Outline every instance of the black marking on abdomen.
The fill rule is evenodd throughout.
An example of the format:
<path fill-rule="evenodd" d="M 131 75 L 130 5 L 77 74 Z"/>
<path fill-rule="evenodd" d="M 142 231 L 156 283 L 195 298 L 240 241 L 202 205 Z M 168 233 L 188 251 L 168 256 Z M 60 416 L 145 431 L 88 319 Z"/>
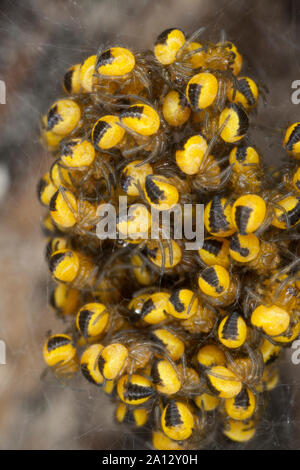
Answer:
<path fill-rule="evenodd" d="M 293 130 L 286 144 L 286 148 L 288 151 L 292 151 L 293 150 L 293 146 L 300 141 L 300 124 L 298 124 Z"/>
<path fill-rule="evenodd" d="M 49 303 L 54 309 L 59 310 L 60 313 L 61 309 L 58 309 L 58 308 L 55 301 L 55 292 L 54 288 L 51 292 L 49 299 Z"/>
<path fill-rule="evenodd" d="M 162 190 L 156 185 L 151 176 L 152 175 L 148 175 L 146 178 L 145 185 L 145 189 L 148 196 L 151 202 L 156 204 L 160 202 L 161 201 L 166 199 L 166 197 L 163 190 Z"/>
<path fill-rule="evenodd" d="M 98 359 L 98 364 L 99 370 L 102 375 L 104 375 L 103 373 L 106 362 L 104 358 L 100 355 Z"/>
<path fill-rule="evenodd" d="M 140 119 L 143 117 L 144 113 L 144 106 L 142 105 L 134 105 L 136 106 L 131 106 L 131 107 L 124 111 L 120 114 L 120 118 L 121 120 L 124 118 L 135 118 Z"/>
<path fill-rule="evenodd" d="M 180 295 L 180 290 L 175 290 L 171 295 L 169 299 L 169 300 L 173 306 L 176 312 L 180 313 L 184 311 L 185 309 L 185 305 L 180 300 L 179 293 Z"/>
<path fill-rule="evenodd" d="M 109 49 L 106 51 L 105 51 L 98 57 L 96 65 L 96 71 L 100 66 L 104 66 L 113 63 L 114 59 L 113 55 L 111 54 L 111 50 Z"/>
<path fill-rule="evenodd" d="M 233 235 L 230 242 L 230 249 L 238 253 L 243 257 L 246 258 L 249 254 L 250 252 L 248 248 L 244 247 L 242 247 L 239 241 L 238 235 L 237 233 Z"/>
<path fill-rule="evenodd" d="M 242 79 L 238 80 L 238 91 L 239 91 L 244 95 L 247 100 L 249 106 L 253 106 L 254 105 L 256 101 L 248 82 L 246 79 Z"/>
<path fill-rule="evenodd" d="M 165 421 L 166 427 L 175 427 L 183 424 L 180 413 L 178 409 L 178 407 L 175 401 L 171 401 L 168 405 L 166 410 L 165 417 Z"/>
<path fill-rule="evenodd" d="M 273 352 L 266 361 L 265 364 L 266 365 L 268 365 L 274 362 L 278 357 L 278 353 Z"/>
<path fill-rule="evenodd" d="M 223 243 L 222 241 L 214 239 L 205 239 L 204 242 L 202 249 L 215 256 L 219 256 L 218 255 L 222 249 Z"/>
<path fill-rule="evenodd" d="M 56 205 L 57 199 L 59 194 L 59 190 L 57 190 L 54 194 L 50 200 L 49 206 L 49 210 L 52 212 L 56 211 L 57 210 Z"/>
<path fill-rule="evenodd" d="M 71 93 L 72 89 L 72 78 L 74 71 L 75 70 L 69 70 L 65 73 L 64 80 L 64 86 L 68 93 Z"/>
<path fill-rule="evenodd" d="M 300 218 L 300 199 L 298 196 L 297 198 L 298 202 L 295 207 L 291 210 L 287 212 L 287 216 L 291 226 L 293 226 L 297 224 L 299 222 Z M 281 217 L 283 221 L 285 220 L 285 216 L 284 213 Z"/>
<path fill-rule="evenodd" d="M 235 221 L 240 233 L 240 234 L 245 235 L 247 234 L 247 227 L 251 213 L 253 212 L 253 209 L 249 207 L 241 205 L 237 205 L 239 206 L 236 206 L 235 217 Z"/>
<path fill-rule="evenodd" d="M 212 232 L 217 233 L 220 231 L 225 231 L 229 226 L 228 222 L 225 216 L 223 207 L 221 202 L 221 198 L 218 196 L 214 196 L 212 200 L 211 206 L 209 214 L 209 224 Z"/>
<path fill-rule="evenodd" d="M 130 382 L 125 385 L 126 389 L 125 393 L 124 394 L 125 399 L 127 399 L 131 401 L 149 397 L 154 393 L 154 391 L 151 387 L 147 387 L 136 384 Z"/>
<path fill-rule="evenodd" d="M 61 155 L 63 156 L 67 156 L 67 155 L 72 157 L 73 155 L 73 146 L 74 148 L 77 144 L 77 142 L 75 141 L 69 141 L 64 144 L 61 150 Z"/>
<path fill-rule="evenodd" d="M 83 376 L 91 383 L 99 386 L 100 384 L 97 383 L 92 376 L 88 367 L 88 363 L 82 363 L 81 366 L 81 371 Z"/>
<path fill-rule="evenodd" d="M 170 33 L 174 30 L 178 30 L 182 32 L 182 30 L 178 28 L 169 28 L 165 30 L 156 38 L 155 45 L 160 44 L 166 44 Z"/>
<path fill-rule="evenodd" d="M 185 109 L 183 108 L 188 107 L 188 102 L 186 97 L 184 93 L 182 93 L 178 92 L 179 98 L 179 105 L 181 109 Z"/>
<path fill-rule="evenodd" d="M 121 174 L 120 181 L 120 185 L 122 189 L 123 189 L 126 193 L 130 185 L 132 180 L 134 180 L 134 178 L 133 177 L 129 175 L 127 170 L 126 170 Z"/>
<path fill-rule="evenodd" d="M 238 337 L 238 320 L 239 316 L 238 312 L 233 312 L 227 319 L 222 329 L 222 337 L 227 340 L 229 339 L 232 340 L 236 340 Z"/>
<path fill-rule="evenodd" d="M 90 320 L 93 314 L 93 312 L 87 309 L 83 310 L 81 310 L 79 314 L 78 325 L 79 323 L 79 329 L 81 333 L 84 338 L 87 338 L 88 334 L 88 329 Z"/>
<path fill-rule="evenodd" d="M 236 152 L 236 160 L 240 163 L 244 162 L 245 161 L 247 156 L 247 152 L 248 146 L 239 146 L 241 147 L 237 147 Z"/>
<path fill-rule="evenodd" d="M 51 273 L 54 273 L 57 267 L 62 260 L 67 257 L 73 255 L 69 252 L 64 252 L 62 253 L 58 252 L 60 253 L 56 253 L 51 256 L 49 264 L 49 268 Z"/>
<path fill-rule="evenodd" d="M 146 300 L 142 307 L 141 314 L 141 318 L 143 318 L 148 314 L 155 309 L 155 307 L 154 303 L 151 298 L 147 300 Z"/>
<path fill-rule="evenodd" d="M 66 345 L 72 342 L 71 341 L 71 340 L 63 336 L 54 336 L 49 339 L 47 344 L 47 348 L 49 352 L 58 348 Z"/>
<path fill-rule="evenodd" d="M 48 260 L 52 253 L 53 253 L 58 250 L 57 246 L 59 243 L 58 241 L 56 242 L 54 248 L 52 245 L 53 239 L 52 239 L 47 243 L 45 251 L 46 255 L 46 257 Z M 50 301 L 50 306 L 51 304 L 51 299 Z"/>
<path fill-rule="evenodd" d="M 213 266 L 208 268 L 206 268 L 201 274 L 202 279 L 204 279 L 210 286 L 214 287 L 217 293 L 221 293 L 224 289 L 223 286 L 219 285 L 219 279 Z"/>
<path fill-rule="evenodd" d="M 47 115 L 47 129 L 48 131 L 52 130 L 55 125 L 60 121 L 63 121 L 63 119 L 61 115 L 57 112 L 58 107 L 55 104 L 49 111 Z"/>
<path fill-rule="evenodd" d="M 239 117 L 239 124 L 238 135 L 242 136 L 243 135 L 247 133 L 249 125 L 249 119 L 247 114 L 242 106 L 238 106 L 237 108 L 237 112 Z"/>
<path fill-rule="evenodd" d="M 188 97 L 191 104 L 195 109 L 200 110 L 199 106 L 198 105 L 202 87 L 201 85 L 194 83 L 193 83 L 189 85 L 188 90 Z"/>
<path fill-rule="evenodd" d="M 161 378 L 159 372 L 159 368 L 158 368 L 160 360 L 155 360 L 151 368 L 151 376 L 154 384 L 157 385 L 161 385 L 162 383 Z"/>
<path fill-rule="evenodd" d="M 127 408 L 125 414 L 123 421 L 124 424 L 133 425 L 137 424 L 136 423 L 134 415 L 134 410 Z"/>
<path fill-rule="evenodd" d="M 249 124 L 249 121 L 248 116 L 243 107 L 234 103 L 230 103 L 228 106 L 229 108 L 234 110 L 238 117 L 239 127 L 237 130 L 236 136 L 243 136 L 247 132 Z"/>
<path fill-rule="evenodd" d="M 105 134 L 110 127 L 111 129 L 111 125 L 108 123 L 104 121 L 99 121 L 95 126 L 93 132 L 93 141 L 94 145 L 98 145 L 99 142 Z"/>
<path fill-rule="evenodd" d="M 164 347 L 165 349 L 167 346 L 167 344 L 160 338 L 154 333 L 151 333 L 150 338 L 150 340 Z"/>
<path fill-rule="evenodd" d="M 39 199 L 41 199 L 42 192 L 43 192 L 46 187 L 47 187 L 48 183 L 44 178 L 41 178 L 38 183 L 37 188 L 37 194 Z"/>
<path fill-rule="evenodd" d="M 249 408 L 250 404 L 249 395 L 246 389 L 247 388 L 242 388 L 238 395 L 235 396 L 234 401 L 234 406 L 237 408 L 241 408 L 245 410 L 246 410 Z"/>

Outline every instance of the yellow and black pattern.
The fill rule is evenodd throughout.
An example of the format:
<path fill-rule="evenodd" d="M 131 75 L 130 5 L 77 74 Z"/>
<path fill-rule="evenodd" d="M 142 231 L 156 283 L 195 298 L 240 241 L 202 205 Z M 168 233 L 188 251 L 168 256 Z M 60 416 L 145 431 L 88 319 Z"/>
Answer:
<path fill-rule="evenodd" d="M 110 396 L 116 405 L 115 418 L 120 425 L 132 426 L 152 434 L 152 447 L 161 450 L 188 450 L 201 448 L 220 431 L 234 442 L 245 443 L 254 437 L 265 408 L 267 393 L 279 384 L 278 363 L 282 353 L 300 334 L 300 294 L 299 267 L 292 257 L 299 256 L 300 192 L 300 122 L 284 123 L 287 129 L 282 139 L 282 146 L 289 159 L 281 169 L 267 168 L 261 153 L 251 139 L 254 111 L 260 114 L 260 95 L 264 85 L 248 75 L 237 45 L 224 39 L 216 42 L 207 39 L 203 28 L 188 36 L 179 27 L 162 31 L 148 51 L 132 50 L 120 45 L 103 47 L 67 70 L 62 80 L 63 95 L 52 104 L 41 118 L 41 140 L 53 160 L 38 184 L 38 198 L 45 211 L 41 226 L 46 239 L 46 259 L 53 282 L 49 302 L 52 310 L 64 322 L 63 333 L 53 333 L 46 341 L 43 352 L 46 365 L 63 382 L 79 373 L 93 386 Z M 99 238 L 98 228 L 103 220 L 100 209 L 112 204 L 116 216 L 114 237 Z M 176 218 L 176 209 L 188 217 L 193 233 L 203 224 L 204 243 L 189 250 L 190 235 L 185 232 L 185 220 Z M 195 217 L 195 204 L 205 204 L 203 221 Z M 126 197 L 128 217 L 120 211 L 119 196 Z M 170 226 L 166 231 L 163 221 L 169 218 Z M 152 237 L 152 227 L 157 229 L 157 236 Z"/>

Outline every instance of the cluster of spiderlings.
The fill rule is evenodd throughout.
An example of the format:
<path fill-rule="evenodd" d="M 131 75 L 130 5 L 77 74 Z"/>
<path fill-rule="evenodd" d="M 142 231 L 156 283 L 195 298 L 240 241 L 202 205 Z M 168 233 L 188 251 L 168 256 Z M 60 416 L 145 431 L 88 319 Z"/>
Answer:
<path fill-rule="evenodd" d="M 247 137 L 250 113 L 256 106 L 261 90 L 252 78 L 241 76 L 242 58 L 235 45 L 223 39 L 219 42 L 198 42 L 202 29 L 188 38 L 177 28 L 162 32 L 151 51 L 137 52 L 118 46 L 102 50 L 66 71 L 63 83 L 65 95 L 54 103 L 42 120 L 42 140 L 54 158 L 50 170 L 41 179 L 38 190 L 40 202 L 48 209 L 42 225 L 48 238 L 46 255 L 51 275 L 55 282 L 50 302 L 55 311 L 67 322 L 64 333 L 50 335 L 44 347 L 44 360 L 59 378 L 69 378 L 80 370 L 84 377 L 110 395 L 116 404 L 116 420 L 148 430 L 155 449 L 196 449 L 206 445 L 219 432 L 235 442 L 246 442 L 255 435 L 268 393 L 278 382 L 278 359 L 299 333 L 298 224 L 300 220 L 300 167 L 290 162 L 274 172 L 264 167 L 261 154 Z M 160 225 L 157 239 L 147 238 L 153 207 L 163 215 L 177 205 L 187 204 L 204 203 L 205 240 L 201 250 L 186 250 L 185 240 L 164 237 L 164 229 Z M 109 203 L 118 210 L 119 196 L 127 196 L 130 212 L 128 220 L 116 214 L 117 239 L 99 239 L 95 228 L 101 219 L 98 209 Z M 300 122 L 288 127 L 283 145 L 290 156 L 300 160 Z"/>

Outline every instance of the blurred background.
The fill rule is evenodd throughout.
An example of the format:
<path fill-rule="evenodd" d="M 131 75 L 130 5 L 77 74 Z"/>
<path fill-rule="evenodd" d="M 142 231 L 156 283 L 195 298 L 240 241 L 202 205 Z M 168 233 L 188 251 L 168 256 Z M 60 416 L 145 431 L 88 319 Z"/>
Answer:
<path fill-rule="evenodd" d="M 128 430 L 114 424 L 112 407 L 109 400 L 91 386 L 76 381 L 65 387 L 50 377 L 39 380 L 44 367 L 41 353 L 47 330 L 60 331 L 61 325 L 47 305 L 49 281 L 44 255 L 44 242 L 40 230 L 40 221 L 43 211 L 36 200 L 36 185 L 39 178 L 49 167 L 50 159 L 39 144 L 38 129 L 40 116 L 60 94 L 62 76 L 68 67 L 94 53 L 100 44 L 109 45 L 117 42 L 137 49 L 150 48 L 158 34 L 166 28 L 177 26 L 189 34 L 201 26 L 207 26 L 205 37 L 218 40 L 221 28 L 225 30 L 229 40 L 233 41 L 244 56 L 245 72 L 269 88 L 267 108 L 260 102 L 259 113 L 255 118 L 251 136 L 262 152 L 266 160 L 276 166 L 283 155 L 281 148 L 281 129 L 299 118 L 299 105 L 291 104 L 292 82 L 300 78 L 300 6 L 298 0 L 123 0 L 7 0 L 0 0 L 0 79 L 6 83 L 6 104 L 0 104 L 0 339 L 5 341 L 7 348 L 7 365 L 0 365 L 0 449 L 118 449 L 147 448 L 143 436 L 126 434 Z M 287 352 L 281 375 L 281 384 L 271 393 L 269 409 L 256 439 L 246 447 L 252 449 L 299 449 L 300 427 L 300 366 L 293 365 Z M 216 449 L 227 445 L 221 441 L 213 444 Z"/>

